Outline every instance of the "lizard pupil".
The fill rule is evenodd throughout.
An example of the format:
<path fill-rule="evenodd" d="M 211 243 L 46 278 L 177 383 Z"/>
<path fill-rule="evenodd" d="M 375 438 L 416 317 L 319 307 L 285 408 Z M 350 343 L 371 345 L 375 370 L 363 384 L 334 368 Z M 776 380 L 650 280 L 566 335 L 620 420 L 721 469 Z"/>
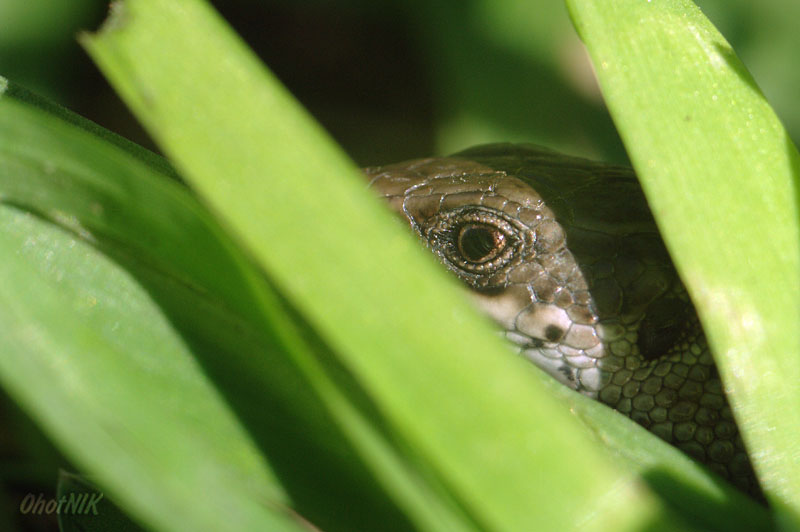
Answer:
<path fill-rule="evenodd" d="M 493 227 L 481 224 L 471 224 L 463 226 L 459 232 L 457 241 L 459 251 L 465 260 L 475 263 L 481 263 L 486 262 L 494 258 L 502 251 L 505 246 L 505 241 L 504 234 L 500 231 Z"/>

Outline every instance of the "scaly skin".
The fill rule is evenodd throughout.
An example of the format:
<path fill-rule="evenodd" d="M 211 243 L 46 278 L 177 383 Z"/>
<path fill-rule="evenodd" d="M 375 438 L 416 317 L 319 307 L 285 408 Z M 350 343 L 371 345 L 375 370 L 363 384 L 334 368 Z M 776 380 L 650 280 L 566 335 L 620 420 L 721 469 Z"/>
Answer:
<path fill-rule="evenodd" d="M 480 307 L 504 329 L 507 338 L 519 346 L 520 353 L 562 383 L 621 412 L 701 462 L 747 492 L 758 495 L 758 486 L 734 421 L 696 313 L 666 251 L 632 169 L 570 157 L 536 146 L 499 144 L 476 147 L 446 158 L 428 158 L 366 169 L 372 185 L 407 222 L 441 261 L 470 287 Z"/>

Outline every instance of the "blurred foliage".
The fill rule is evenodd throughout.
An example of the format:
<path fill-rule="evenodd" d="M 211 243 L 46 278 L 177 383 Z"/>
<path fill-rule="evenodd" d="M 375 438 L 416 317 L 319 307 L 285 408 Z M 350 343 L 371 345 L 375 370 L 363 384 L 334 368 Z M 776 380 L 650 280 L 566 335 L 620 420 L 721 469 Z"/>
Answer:
<path fill-rule="evenodd" d="M 329 0 L 215 0 L 215 6 L 293 92 L 362 166 L 435 153 L 451 152 L 477 143 L 503 140 L 537 142 L 566 152 L 614 161 L 626 161 L 625 153 L 603 104 L 587 58 L 561 2 L 534 0 L 537 18 L 523 16 L 532 8 L 529 0 L 483 0 L 428 2 L 413 0 L 351 0 L 336 2 Z M 79 30 L 96 28 L 106 13 L 107 2 L 100 0 L 1 0 L 0 5 L 0 73 L 149 148 L 152 144 L 73 39 Z M 757 3 L 740 0 L 702 0 L 697 3 L 733 45 L 796 141 L 800 136 L 800 111 L 794 103 L 800 72 L 791 66 L 800 44 L 800 34 L 793 28 L 800 15 L 800 3 L 784 0 L 767 0 Z M 537 102 L 520 107 L 519 101 Z"/>

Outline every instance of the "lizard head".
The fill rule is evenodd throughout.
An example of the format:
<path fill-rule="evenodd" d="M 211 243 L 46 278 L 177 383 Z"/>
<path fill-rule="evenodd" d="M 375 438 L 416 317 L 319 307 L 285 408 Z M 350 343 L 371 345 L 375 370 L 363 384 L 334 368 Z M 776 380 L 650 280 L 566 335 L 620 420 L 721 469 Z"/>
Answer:
<path fill-rule="evenodd" d="M 365 170 L 372 185 L 440 261 L 469 288 L 480 309 L 487 313 L 526 358 L 557 380 L 579 392 L 602 401 L 746 488 L 755 482 L 696 313 L 670 259 L 632 169 L 568 157 L 540 147 L 501 144 L 478 147 L 448 157 L 420 159 Z"/>

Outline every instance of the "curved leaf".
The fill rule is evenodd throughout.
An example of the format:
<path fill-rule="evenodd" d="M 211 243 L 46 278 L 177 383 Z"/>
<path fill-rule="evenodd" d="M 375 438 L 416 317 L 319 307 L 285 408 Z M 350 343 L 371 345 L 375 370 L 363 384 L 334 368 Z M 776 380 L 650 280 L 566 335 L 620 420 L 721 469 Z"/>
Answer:
<path fill-rule="evenodd" d="M 591 54 L 603 92 L 677 266 L 699 310 L 739 424 L 765 492 L 787 526 L 800 526 L 800 468 L 796 459 L 800 448 L 800 410 L 789 405 L 800 405 L 800 281 L 800 161 L 796 149 L 757 86 L 724 39 L 694 5 L 686 0 L 568 0 L 574 21 Z"/>

